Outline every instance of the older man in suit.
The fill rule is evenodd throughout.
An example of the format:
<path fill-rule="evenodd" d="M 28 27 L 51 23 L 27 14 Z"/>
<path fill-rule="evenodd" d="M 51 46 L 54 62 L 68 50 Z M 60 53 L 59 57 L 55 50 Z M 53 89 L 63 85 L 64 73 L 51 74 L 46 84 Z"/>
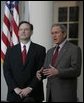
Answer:
<path fill-rule="evenodd" d="M 44 78 L 46 76 L 48 78 L 47 85 L 47 96 L 46 101 L 49 102 L 47 101 L 56 102 L 76 102 L 77 100 L 77 77 L 80 75 L 81 71 L 81 51 L 80 47 L 77 46 L 73 44 L 66 40 L 67 35 L 66 32 L 66 27 L 63 25 L 58 24 L 54 24 L 51 29 L 51 33 L 54 43 L 56 44 L 55 47 L 51 48 L 47 53 L 44 65 L 43 66 L 39 71 L 38 70 L 36 75 L 39 80 L 41 80 L 41 79 L 44 74 Z"/>
<path fill-rule="evenodd" d="M 21 101 L 26 102 L 24 101 L 28 102 L 32 101 L 37 102 L 35 101 L 41 102 L 43 99 L 43 89 L 42 85 L 43 85 L 42 81 L 38 81 L 38 79 L 36 77 L 36 71 L 40 69 L 42 66 L 44 62 L 45 56 L 46 55 L 45 48 L 43 46 L 33 43 L 30 39 L 31 36 L 33 31 L 33 25 L 26 21 L 22 21 L 19 25 L 19 32 L 18 32 L 20 43 L 16 45 L 11 48 L 8 48 L 5 59 L 3 67 L 4 74 L 6 82 L 7 82 L 8 88 L 7 100 L 10 102 L 19 102 Z"/>

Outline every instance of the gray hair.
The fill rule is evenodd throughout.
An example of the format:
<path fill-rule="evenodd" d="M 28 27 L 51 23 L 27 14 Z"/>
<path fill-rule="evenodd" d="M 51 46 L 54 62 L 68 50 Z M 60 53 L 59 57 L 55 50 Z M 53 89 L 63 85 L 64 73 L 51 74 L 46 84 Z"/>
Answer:
<path fill-rule="evenodd" d="M 61 24 L 53 24 L 51 28 L 51 29 L 56 26 L 59 26 L 61 30 L 63 33 L 67 33 L 67 29 L 65 25 Z"/>

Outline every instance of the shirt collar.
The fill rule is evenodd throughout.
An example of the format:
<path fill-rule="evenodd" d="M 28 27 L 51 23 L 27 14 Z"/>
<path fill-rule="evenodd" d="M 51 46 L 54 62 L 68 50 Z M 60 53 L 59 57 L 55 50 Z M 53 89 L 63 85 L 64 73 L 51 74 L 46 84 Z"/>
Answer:
<path fill-rule="evenodd" d="M 61 48 L 62 48 L 66 41 L 66 39 L 59 45 L 61 50 Z"/>
<path fill-rule="evenodd" d="M 23 46 L 25 45 L 26 47 L 26 51 L 28 52 L 31 42 L 31 40 L 29 40 L 26 44 L 21 43 L 23 42 L 19 43 L 21 44 L 21 51 L 23 51 Z"/>
<path fill-rule="evenodd" d="M 59 48 L 60 46 L 59 50 L 59 52 L 67 40 L 65 39 L 60 45 L 59 43 Z M 57 43 L 56 46 L 58 45 Z"/>

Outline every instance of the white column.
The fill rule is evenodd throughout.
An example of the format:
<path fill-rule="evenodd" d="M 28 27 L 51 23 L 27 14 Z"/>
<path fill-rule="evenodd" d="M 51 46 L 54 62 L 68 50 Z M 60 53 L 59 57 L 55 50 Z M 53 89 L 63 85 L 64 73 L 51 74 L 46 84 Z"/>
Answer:
<path fill-rule="evenodd" d="M 46 51 L 47 50 L 51 47 L 52 43 L 51 34 L 50 36 L 50 31 L 52 23 L 53 11 L 53 2 L 51 1 L 29 1 L 29 9 L 30 21 L 33 25 L 34 27 L 34 31 L 32 37 L 32 41 L 33 41 L 46 47 Z"/>
<path fill-rule="evenodd" d="M 30 20 L 29 9 L 29 1 L 25 1 L 25 6 L 24 10 L 25 8 L 24 13 L 24 20 L 30 21 L 28 20 Z"/>
<path fill-rule="evenodd" d="M 50 33 L 52 24 L 53 10 L 53 2 L 51 1 L 29 1 L 29 9 L 30 23 L 32 23 L 34 27 L 33 35 L 32 36 L 31 40 L 36 43 L 37 43 L 46 47 L 46 52 L 50 47 L 51 49 L 52 43 L 51 35 Z M 43 79 L 44 87 L 44 101 L 46 101 L 46 87 L 47 79 L 45 79 L 44 81 Z"/>

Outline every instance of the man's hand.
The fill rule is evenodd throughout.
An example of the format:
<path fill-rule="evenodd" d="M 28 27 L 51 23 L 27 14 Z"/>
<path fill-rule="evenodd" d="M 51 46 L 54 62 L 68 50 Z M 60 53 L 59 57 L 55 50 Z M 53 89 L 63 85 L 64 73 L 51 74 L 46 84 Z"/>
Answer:
<path fill-rule="evenodd" d="M 41 75 L 44 68 L 42 67 L 41 69 L 36 72 L 36 76 L 40 81 L 42 76 L 43 75 Z"/>
<path fill-rule="evenodd" d="M 50 77 L 58 74 L 59 73 L 58 69 L 57 69 L 54 67 L 50 65 L 49 68 L 43 70 L 44 77 L 45 76 Z"/>
<path fill-rule="evenodd" d="M 19 95 L 22 91 L 22 89 L 21 89 L 17 87 L 17 88 L 14 89 L 15 93 Z"/>
<path fill-rule="evenodd" d="M 32 88 L 28 87 L 27 87 L 23 89 L 22 90 L 20 94 L 20 96 L 26 97 L 24 96 L 27 96 L 30 92 L 31 94 Z"/>

